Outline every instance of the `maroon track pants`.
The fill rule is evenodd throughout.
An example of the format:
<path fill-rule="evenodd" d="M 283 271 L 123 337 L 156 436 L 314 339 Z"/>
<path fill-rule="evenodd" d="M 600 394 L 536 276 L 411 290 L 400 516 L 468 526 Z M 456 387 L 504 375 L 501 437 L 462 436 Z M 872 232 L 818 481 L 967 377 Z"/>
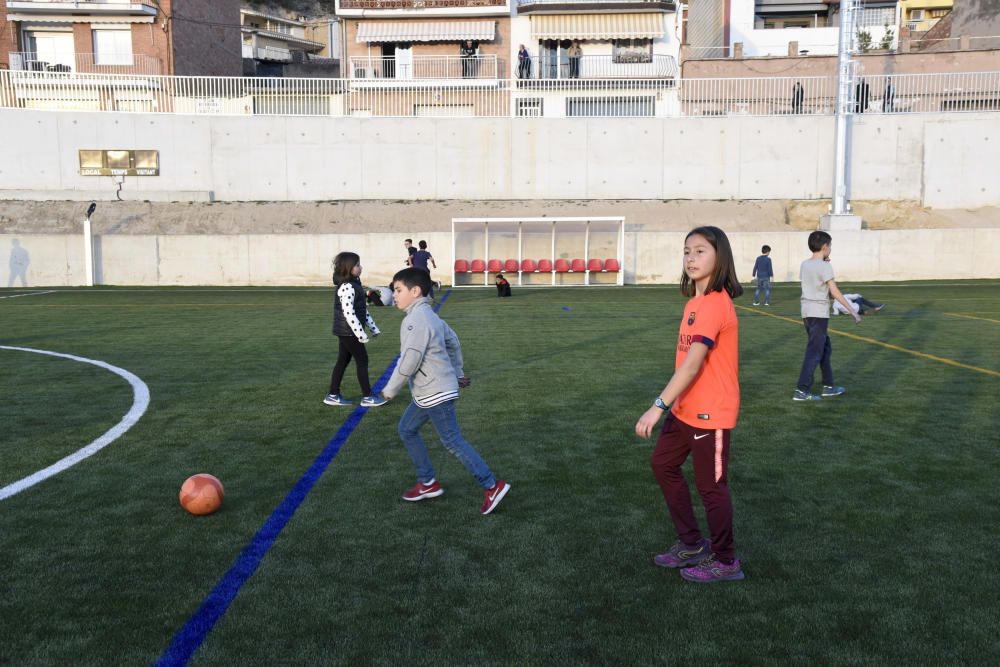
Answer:
<path fill-rule="evenodd" d="M 691 452 L 692 456 L 696 485 L 706 513 L 711 535 L 712 550 L 720 560 L 734 559 L 732 506 L 727 480 L 730 438 L 730 430 L 724 429 L 711 430 L 694 428 L 668 413 L 650 460 L 653 472 L 661 488 L 679 539 L 687 544 L 695 544 L 702 536 L 693 509 L 688 484 L 680 468 Z"/>

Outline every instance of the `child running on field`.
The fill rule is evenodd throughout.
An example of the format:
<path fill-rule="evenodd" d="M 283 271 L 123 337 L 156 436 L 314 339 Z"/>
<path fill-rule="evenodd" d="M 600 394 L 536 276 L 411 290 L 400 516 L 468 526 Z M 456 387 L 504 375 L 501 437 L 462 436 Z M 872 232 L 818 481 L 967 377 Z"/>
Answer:
<path fill-rule="evenodd" d="M 816 401 L 845 394 L 845 387 L 836 385 L 832 365 L 832 345 L 828 332 L 832 298 L 841 304 L 846 313 L 851 314 L 857 324 L 861 324 L 861 317 L 851 306 L 840 291 L 834 278 L 834 271 L 830 262 L 832 238 L 828 232 L 818 230 L 811 232 L 806 242 L 813 255 L 800 266 L 801 295 L 801 315 L 808 339 L 797 385 L 792 397 L 793 401 Z M 811 389 L 817 365 L 821 368 L 822 386 L 821 394 L 812 393 Z"/>
<path fill-rule="evenodd" d="M 667 414 L 650 461 L 676 529 L 678 540 L 668 551 L 654 557 L 656 566 L 680 569 L 682 578 L 700 584 L 745 578 L 733 544 L 733 514 L 727 474 L 730 450 L 730 431 L 736 425 L 740 399 L 738 379 L 738 323 L 732 299 L 743 293 L 736 275 L 731 246 L 723 230 L 705 225 L 691 231 L 685 239 L 681 293 L 690 298 L 684 309 L 676 352 L 675 372 L 654 403 L 636 422 L 635 433 L 647 439 L 663 414 Z M 694 514 L 689 489 L 680 467 L 691 453 L 696 485 L 706 512 L 711 539 L 704 539 Z"/>
<path fill-rule="evenodd" d="M 455 407 L 459 389 L 470 386 L 470 380 L 465 375 L 460 343 L 456 334 L 434 311 L 427 296 L 431 288 L 431 275 L 421 268 L 411 267 L 397 272 L 393 278 L 393 292 L 396 307 L 406 312 L 400 328 L 400 358 L 383 392 L 385 399 L 391 399 L 398 395 L 404 384 L 409 383 L 412 399 L 401 418 L 398 431 L 416 467 L 417 484 L 403 494 L 403 500 L 413 502 L 440 496 L 445 492 L 436 478 L 427 450 L 419 431 L 428 421 L 432 423 L 443 444 L 475 478 L 484 491 L 484 500 L 480 510 L 483 515 L 491 513 L 509 491 L 510 485 L 496 477 L 475 449 L 464 439 L 457 422 Z"/>
<path fill-rule="evenodd" d="M 337 289 L 334 305 L 333 334 L 338 337 L 339 345 L 338 358 L 332 373 L 329 393 L 322 402 L 332 406 L 345 406 L 353 404 L 341 396 L 341 384 L 347 366 L 353 357 L 356 365 L 357 375 L 363 395 L 361 405 L 365 407 L 377 407 L 385 404 L 385 399 L 372 394 L 368 371 L 368 355 L 364 345 L 370 341 L 364 330 L 365 323 L 375 337 L 381 333 L 366 307 L 366 295 L 360 280 L 362 269 L 359 256 L 352 252 L 341 252 L 334 259 L 333 282 Z"/>

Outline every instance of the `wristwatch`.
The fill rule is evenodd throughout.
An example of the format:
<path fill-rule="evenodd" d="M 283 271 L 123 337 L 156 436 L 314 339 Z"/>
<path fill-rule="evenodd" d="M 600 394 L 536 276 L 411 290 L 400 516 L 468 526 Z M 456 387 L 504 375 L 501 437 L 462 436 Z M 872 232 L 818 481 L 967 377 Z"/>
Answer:
<path fill-rule="evenodd" d="M 668 411 L 670 406 L 664 403 L 661 397 L 657 396 L 653 404 L 656 407 L 664 411 Z"/>

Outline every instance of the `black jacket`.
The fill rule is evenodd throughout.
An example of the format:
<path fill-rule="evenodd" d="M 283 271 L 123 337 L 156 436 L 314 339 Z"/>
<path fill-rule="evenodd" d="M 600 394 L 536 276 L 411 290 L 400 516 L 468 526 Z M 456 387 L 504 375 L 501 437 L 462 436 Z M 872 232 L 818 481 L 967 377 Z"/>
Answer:
<path fill-rule="evenodd" d="M 354 289 L 352 308 L 359 324 L 363 325 L 368 318 L 366 303 L 366 297 L 360 279 L 356 278 L 348 282 Z M 334 304 L 334 312 L 332 334 L 339 336 L 357 336 L 345 317 L 341 298 L 335 293 Z M 338 291 L 343 283 L 334 278 L 334 284 Z"/>

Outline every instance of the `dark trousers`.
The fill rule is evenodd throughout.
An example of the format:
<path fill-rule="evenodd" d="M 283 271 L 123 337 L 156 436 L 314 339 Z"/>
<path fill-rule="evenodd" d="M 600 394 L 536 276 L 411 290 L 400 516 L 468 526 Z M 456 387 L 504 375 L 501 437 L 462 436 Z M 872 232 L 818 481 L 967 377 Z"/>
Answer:
<path fill-rule="evenodd" d="M 580 70 L 580 57 L 569 57 L 569 73 L 570 78 L 579 78 Z"/>
<path fill-rule="evenodd" d="M 694 428 L 668 413 L 650 460 L 651 467 L 665 499 L 679 539 L 686 544 L 695 544 L 702 536 L 693 509 L 689 488 L 681 468 L 689 453 L 692 455 L 696 486 L 706 513 L 713 551 L 719 559 L 728 560 L 735 558 L 733 539 L 733 509 L 727 479 L 730 444 L 730 431 L 725 429 L 714 430 Z"/>
<path fill-rule="evenodd" d="M 874 310 L 878 305 L 868 300 L 863 297 L 858 297 L 852 300 L 859 306 L 859 314 L 865 314 L 866 308 L 869 310 Z"/>
<path fill-rule="evenodd" d="M 338 358 L 331 375 L 330 394 L 340 394 L 341 383 L 347 366 L 353 357 L 356 367 L 358 380 L 364 396 L 371 396 L 371 387 L 368 374 L 368 355 L 364 344 L 359 341 L 354 335 L 349 336 L 338 336 L 339 344 Z"/>
<path fill-rule="evenodd" d="M 797 387 L 801 391 L 808 392 L 812 386 L 814 373 L 817 365 L 821 368 L 822 380 L 823 385 L 834 386 L 834 379 L 831 362 L 832 346 L 828 333 L 829 318 L 820 318 L 810 317 L 803 320 L 808 339 Z"/>

